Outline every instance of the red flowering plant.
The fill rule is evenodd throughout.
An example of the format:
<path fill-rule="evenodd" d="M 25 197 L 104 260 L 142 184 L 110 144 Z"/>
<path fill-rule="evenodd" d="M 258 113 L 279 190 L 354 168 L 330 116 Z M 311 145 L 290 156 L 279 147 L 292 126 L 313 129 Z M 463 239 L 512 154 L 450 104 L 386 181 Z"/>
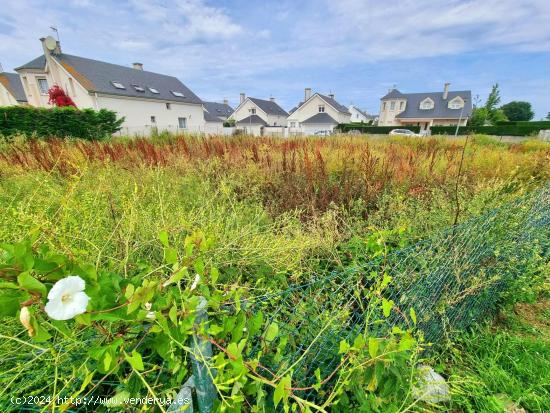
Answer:
<path fill-rule="evenodd" d="M 53 85 L 48 91 L 49 99 L 49 103 L 58 107 L 66 107 L 71 106 L 76 108 L 76 104 L 74 102 L 59 85 Z"/>

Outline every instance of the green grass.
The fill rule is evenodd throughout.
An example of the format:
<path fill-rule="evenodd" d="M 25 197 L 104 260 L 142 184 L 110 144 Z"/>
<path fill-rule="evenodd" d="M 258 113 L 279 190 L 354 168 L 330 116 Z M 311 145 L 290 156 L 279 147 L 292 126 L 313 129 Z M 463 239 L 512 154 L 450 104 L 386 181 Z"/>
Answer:
<path fill-rule="evenodd" d="M 550 319 L 547 314 L 550 301 L 544 299 L 535 304 L 521 304 L 502 312 L 495 322 L 476 327 L 473 331 L 458 338 L 452 349 L 447 352 L 448 357 L 439 367 L 449 378 L 453 395 L 452 405 L 459 411 L 470 412 L 502 412 L 506 404 L 514 403 L 529 412 L 550 412 Z"/>

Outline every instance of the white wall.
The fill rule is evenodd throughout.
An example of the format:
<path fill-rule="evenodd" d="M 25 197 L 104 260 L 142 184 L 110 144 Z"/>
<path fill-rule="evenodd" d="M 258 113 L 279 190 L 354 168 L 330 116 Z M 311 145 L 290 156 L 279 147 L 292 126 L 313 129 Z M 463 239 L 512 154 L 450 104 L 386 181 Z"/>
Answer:
<path fill-rule="evenodd" d="M 351 114 L 350 122 L 368 122 L 368 119 L 360 112 L 354 107 L 352 106 L 351 105 L 348 109 Z"/>
<path fill-rule="evenodd" d="M 317 95 L 315 95 L 289 116 L 287 123 L 290 134 L 301 133 L 308 135 L 323 130 L 333 130 L 336 125 L 330 125 L 326 124 L 318 125 L 303 125 L 300 123 L 319 113 L 319 106 L 323 105 L 325 109 L 323 113 L 326 113 L 339 123 L 346 123 L 350 122 L 350 115 L 340 112 L 325 102 L 322 98 Z M 295 126 L 291 127 L 292 122 L 294 122 Z"/>
<path fill-rule="evenodd" d="M 166 130 L 177 132 L 187 131 L 190 132 L 205 132 L 205 125 L 202 104 L 193 105 L 170 102 L 170 109 L 167 109 L 166 102 L 162 101 L 132 98 L 113 97 L 105 95 L 101 95 L 97 97 L 98 107 L 114 111 L 120 116 L 125 116 L 123 127 L 128 129 L 133 134 L 139 134 L 140 127 L 146 136 L 152 128 L 156 127 L 159 131 Z M 179 128 L 178 117 L 187 118 L 187 128 L 183 130 Z M 156 123 L 151 123 L 151 116 L 155 117 Z"/>
<path fill-rule="evenodd" d="M 251 115 L 250 113 L 250 109 L 256 109 L 256 115 L 262 119 L 270 126 L 286 126 L 287 122 L 287 117 L 265 113 L 263 110 L 248 98 L 246 98 L 245 102 L 239 107 L 234 112 L 231 117 L 237 121 L 244 119 Z"/>
<path fill-rule="evenodd" d="M 401 124 L 395 117 L 406 109 L 407 103 L 405 99 L 390 99 L 381 101 L 380 112 L 378 123 L 379 126 L 397 126 Z M 392 103 L 394 101 L 394 110 L 391 109 Z"/>
<path fill-rule="evenodd" d="M 19 103 L 7 89 L 0 82 L 0 106 L 11 106 L 18 105 Z"/>

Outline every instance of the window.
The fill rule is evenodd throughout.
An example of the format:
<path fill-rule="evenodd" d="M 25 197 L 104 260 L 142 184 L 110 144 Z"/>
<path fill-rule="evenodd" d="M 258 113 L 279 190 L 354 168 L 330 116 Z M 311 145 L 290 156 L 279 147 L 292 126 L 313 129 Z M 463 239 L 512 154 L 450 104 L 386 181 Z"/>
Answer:
<path fill-rule="evenodd" d="M 383 109 L 385 112 L 386 108 L 386 102 L 383 102 Z"/>
<path fill-rule="evenodd" d="M 291 128 L 295 128 L 296 124 L 295 122 L 290 122 L 290 126 Z"/>
<path fill-rule="evenodd" d="M 114 87 L 118 89 L 122 89 L 122 90 L 126 89 L 124 85 L 122 83 L 114 81 L 111 82 Z"/>
<path fill-rule="evenodd" d="M 156 117 L 154 116 L 152 116 L 150 117 L 151 121 L 152 124 L 156 124 Z"/>
<path fill-rule="evenodd" d="M 426 110 L 433 109 L 434 107 L 434 101 L 429 98 L 427 98 L 420 102 L 420 109 L 422 110 Z"/>
<path fill-rule="evenodd" d="M 399 106 L 399 110 L 403 110 L 404 104 L 404 103 L 405 102 L 401 101 Z"/>
<path fill-rule="evenodd" d="M 138 85 L 134 84 L 132 85 L 136 91 L 141 92 L 145 92 L 145 89 L 142 87 Z"/>
<path fill-rule="evenodd" d="M 459 97 L 457 96 L 449 102 L 448 107 L 451 109 L 461 109 L 464 105 L 464 104 L 463 100 Z"/>
<path fill-rule="evenodd" d="M 178 120 L 178 124 L 180 129 L 187 129 L 187 118 L 183 117 L 179 117 Z"/>
<path fill-rule="evenodd" d="M 158 94 L 160 93 L 157 89 L 150 87 L 148 88 L 150 92 L 154 94 Z"/>
<path fill-rule="evenodd" d="M 318 112 L 320 113 L 324 113 L 325 111 L 325 107 L 324 105 L 320 105 L 318 108 Z"/>
<path fill-rule="evenodd" d="M 166 108 L 167 110 L 171 110 L 171 104 L 170 103 L 166 103 Z"/>
<path fill-rule="evenodd" d="M 185 98 L 185 95 L 181 92 L 175 91 L 171 91 L 172 94 L 177 97 Z"/>
<path fill-rule="evenodd" d="M 396 103 L 395 101 L 391 101 L 390 104 L 390 110 L 395 110 L 395 103 Z"/>
<path fill-rule="evenodd" d="M 37 79 L 39 89 L 41 94 L 43 95 L 47 95 L 49 89 L 47 79 L 43 78 L 38 78 L 40 79 Z"/>
<path fill-rule="evenodd" d="M 250 111 L 251 115 L 255 115 L 256 114 L 256 110 L 255 108 L 251 108 L 250 110 L 249 108 L 249 113 Z"/>

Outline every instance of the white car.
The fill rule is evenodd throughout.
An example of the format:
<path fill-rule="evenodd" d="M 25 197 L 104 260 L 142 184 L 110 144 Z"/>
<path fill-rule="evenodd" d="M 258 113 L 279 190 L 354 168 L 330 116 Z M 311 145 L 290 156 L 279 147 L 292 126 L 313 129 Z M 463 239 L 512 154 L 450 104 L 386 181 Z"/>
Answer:
<path fill-rule="evenodd" d="M 410 130 L 406 129 L 394 129 L 389 132 L 389 135 L 402 136 L 420 136 L 420 135 L 415 133 Z"/>
<path fill-rule="evenodd" d="M 332 133 L 332 131 L 328 130 L 321 130 L 323 131 L 318 131 L 314 133 L 314 136 L 330 136 Z"/>

